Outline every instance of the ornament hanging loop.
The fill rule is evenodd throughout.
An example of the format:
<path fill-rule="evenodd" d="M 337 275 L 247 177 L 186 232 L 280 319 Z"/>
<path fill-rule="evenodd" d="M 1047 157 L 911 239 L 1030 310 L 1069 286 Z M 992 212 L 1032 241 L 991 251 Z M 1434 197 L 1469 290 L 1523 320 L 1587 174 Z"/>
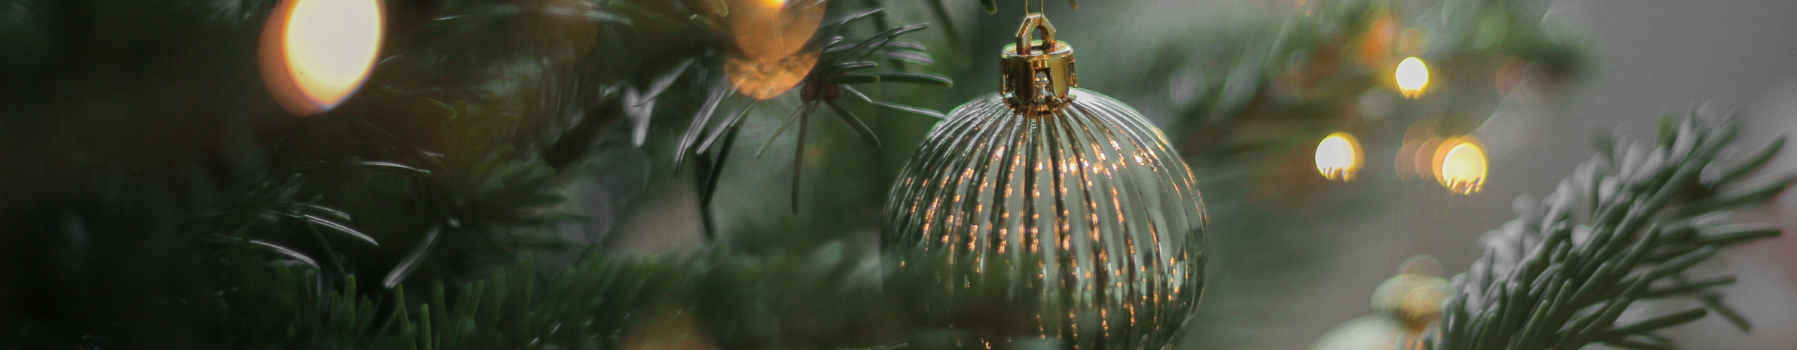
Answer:
<path fill-rule="evenodd" d="M 1056 35 L 1053 27 L 1043 15 L 1038 13 L 1027 16 L 1016 34 L 1015 43 L 1010 47 L 1015 47 L 1014 51 L 1017 55 L 1024 56 L 1031 55 L 1033 51 L 1052 52 L 1059 42 L 1055 39 Z M 1042 39 L 1033 39 L 1039 33 Z"/>
<path fill-rule="evenodd" d="M 1010 106 L 1019 112 L 1032 115 L 1055 111 L 1064 106 L 1072 99 L 1071 89 L 1078 86 L 1071 45 L 1056 40 L 1056 31 L 1047 18 L 1040 13 L 1033 13 L 1026 16 L 1016 35 L 1016 41 L 1004 48 L 1001 54 L 1001 65 L 1002 77 L 1001 92 Z M 1041 39 L 1035 39 L 1039 32 Z"/>

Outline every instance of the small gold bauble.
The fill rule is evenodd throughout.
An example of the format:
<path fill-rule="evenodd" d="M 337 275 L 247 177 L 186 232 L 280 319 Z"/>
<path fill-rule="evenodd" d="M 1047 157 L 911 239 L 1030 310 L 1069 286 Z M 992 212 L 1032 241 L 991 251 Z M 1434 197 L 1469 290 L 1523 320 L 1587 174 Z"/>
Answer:
<path fill-rule="evenodd" d="M 734 40 L 743 57 L 760 60 L 780 60 L 796 54 L 809 43 L 821 23 L 826 7 L 822 1 L 813 0 L 730 0 L 728 19 Z"/>
<path fill-rule="evenodd" d="M 778 59 L 761 59 L 730 57 L 726 59 L 725 72 L 733 87 L 737 88 L 739 93 L 761 100 L 771 99 L 784 93 L 800 83 L 818 61 L 819 55 L 815 52 L 804 52 Z"/>

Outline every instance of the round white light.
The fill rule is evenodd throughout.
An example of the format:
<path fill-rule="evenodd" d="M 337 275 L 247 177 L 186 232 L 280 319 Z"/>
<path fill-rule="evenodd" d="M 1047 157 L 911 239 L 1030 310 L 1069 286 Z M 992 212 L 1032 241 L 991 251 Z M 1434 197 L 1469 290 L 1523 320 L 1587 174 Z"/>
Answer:
<path fill-rule="evenodd" d="M 378 57 L 383 35 L 383 10 L 381 0 L 286 0 L 277 9 L 265 30 L 262 46 L 263 75 L 277 101 L 291 112 L 301 115 L 310 115 L 335 107 L 353 93 L 365 80 Z"/>
<path fill-rule="evenodd" d="M 1429 82 L 1429 72 L 1426 64 L 1420 59 L 1416 57 L 1410 57 L 1403 60 L 1395 69 L 1395 78 L 1401 92 L 1406 96 L 1413 97 L 1421 94 Z"/>

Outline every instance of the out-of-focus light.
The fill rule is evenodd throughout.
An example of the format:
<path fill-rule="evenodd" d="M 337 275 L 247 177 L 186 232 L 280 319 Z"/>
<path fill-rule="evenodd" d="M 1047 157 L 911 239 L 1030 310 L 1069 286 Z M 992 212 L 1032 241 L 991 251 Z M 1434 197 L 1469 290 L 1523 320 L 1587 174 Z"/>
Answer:
<path fill-rule="evenodd" d="M 1357 139 L 1352 135 L 1345 132 L 1338 132 L 1326 136 L 1319 144 L 1316 150 L 1315 161 L 1318 170 L 1326 179 L 1347 181 L 1352 179 L 1361 167 L 1363 160 L 1361 147 Z"/>
<path fill-rule="evenodd" d="M 286 0 L 276 9 L 263 34 L 261 52 L 262 76 L 278 103 L 294 114 L 311 115 L 333 108 L 353 93 L 366 79 L 378 56 L 383 34 L 383 7 L 380 0 Z"/>
<path fill-rule="evenodd" d="M 1406 140 L 1401 146 L 1396 156 L 1394 161 L 1396 173 L 1399 177 L 1404 179 L 1417 178 L 1427 178 L 1430 172 L 1417 167 L 1417 155 L 1423 148 L 1423 144 L 1428 140 Z"/>
<path fill-rule="evenodd" d="M 1401 179 L 1410 179 L 1414 178 L 1427 179 L 1432 176 L 1430 157 L 1434 149 L 1431 143 L 1440 141 L 1433 136 L 1433 131 L 1429 125 L 1421 122 L 1413 122 L 1406 130 L 1403 137 L 1403 141 L 1395 157 L 1394 162 L 1396 173 Z"/>
<path fill-rule="evenodd" d="M 1437 167 L 1435 162 L 1438 148 L 1442 145 L 1443 140 L 1436 137 L 1431 137 L 1418 142 L 1416 147 L 1407 159 L 1411 162 L 1411 169 L 1419 178 L 1426 179 L 1432 178 L 1437 172 Z"/>
<path fill-rule="evenodd" d="M 1426 87 L 1429 81 L 1429 72 L 1427 66 L 1420 58 L 1414 57 L 1408 57 L 1401 62 L 1395 69 L 1395 78 L 1400 91 L 1406 97 L 1415 97 L 1421 94 Z"/>
<path fill-rule="evenodd" d="M 799 53 L 809 42 L 818 29 L 825 14 L 826 3 L 817 1 L 802 1 L 789 3 L 784 0 L 729 0 L 731 10 L 728 19 L 738 50 L 744 57 L 765 61 L 780 60 Z"/>
<path fill-rule="evenodd" d="M 1426 42 L 1427 33 L 1422 27 L 1405 29 L 1396 36 L 1396 49 L 1399 54 L 1407 56 L 1413 56 L 1423 53 Z"/>
<path fill-rule="evenodd" d="M 1453 191 L 1464 194 L 1468 194 L 1480 191 L 1487 174 L 1487 159 L 1484 151 L 1477 139 L 1470 136 L 1464 136 L 1444 141 L 1438 149 L 1435 164 L 1435 174 L 1439 183 Z"/>
<path fill-rule="evenodd" d="M 1357 45 L 1356 58 L 1367 67 L 1380 67 L 1388 64 L 1398 37 L 1400 29 L 1400 24 L 1393 13 L 1385 11 L 1374 16 L 1372 22 L 1367 28 Z"/>

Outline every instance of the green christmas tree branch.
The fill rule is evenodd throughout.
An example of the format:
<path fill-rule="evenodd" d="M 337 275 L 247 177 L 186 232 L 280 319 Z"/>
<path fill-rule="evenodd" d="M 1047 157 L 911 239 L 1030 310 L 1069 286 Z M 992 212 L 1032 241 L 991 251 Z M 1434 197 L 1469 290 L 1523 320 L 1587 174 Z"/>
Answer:
<path fill-rule="evenodd" d="M 1131 84 L 1118 84 L 1123 95 L 1161 96 L 1168 86 L 1191 88 L 1191 93 L 1168 100 L 1173 113 L 1163 124 L 1168 137 L 1196 170 L 1219 175 L 1262 173 L 1250 170 L 1281 159 L 1281 155 L 1313 148 L 1324 135 L 1346 129 L 1360 134 L 1427 124 L 1448 135 L 1468 132 L 1484 122 L 1499 99 L 1510 92 L 1491 89 L 1502 74 L 1522 74 L 1522 67 L 1539 82 L 1568 82 L 1580 76 L 1588 62 L 1585 46 L 1577 37 L 1542 20 L 1545 10 L 1523 1 L 1466 1 L 1410 2 L 1386 0 L 1312 1 L 1298 8 L 1259 4 L 1239 16 L 1228 16 L 1162 44 L 1163 48 L 1138 54 L 1162 56 L 1138 76 L 1125 76 Z M 1393 69 L 1407 55 L 1426 60 L 1431 79 L 1421 98 L 1401 97 L 1393 79 Z"/>
<path fill-rule="evenodd" d="M 1690 278 L 1688 269 L 1715 256 L 1720 249 L 1781 235 L 1781 229 L 1755 224 L 1729 224 L 1729 213 L 1764 205 L 1793 184 L 1797 177 L 1782 175 L 1765 181 L 1746 182 L 1748 176 L 1763 167 L 1784 144 L 1779 138 L 1739 161 L 1724 161 L 1721 155 L 1734 141 L 1738 130 L 1734 120 L 1694 113 L 1681 118 L 1667 118 L 1653 146 L 1619 143 L 1580 167 L 1544 200 L 1518 199 L 1519 218 L 1486 235 L 1487 253 L 1466 273 L 1452 279 L 1459 294 L 1447 303 L 1431 349 L 1578 349 L 1598 342 L 1626 348 L 1668 349 L 1653 332 L 1719 313 L 1745 331 L 1750 326 L 1738 313 L 1721 303 L 1714 290 L 1734 283 L 1734 276 Z M 1637 320 L 1623 320 L 1624 311 L 1641 310 L 1640 301 L 1695 296 L 1706 306 Z"/>
<path fill-rule="evenodd" d="M 361 292 L 353 276 L 341 288 L 321 288 L 314 277 L 318 269 L 306 265 L 277 263 L 285 258 L 258 253 L 247 244 L 227 250 L 235 280 L 255 282 L 221 294 L 219 309 L 233 348 L 276 349 L 614 349 L 636 341 L 666 341 L 665 337 L 692 337 L 721 348 L 763 348 L 774 346 L 805 348 L 854 348 L 902 344 L 902 316 L 877 284 L 878 269 L 868 269 L 868 253 L 838 243 L 810 251 L 768 256 L 721 249 L 685 254 L 626 258 L 592 255 L 550 279 L 536 279 L 534 265 L 525 261 L 482 281 L 456 286 L 434 285 L 426 295 L 409 294 L 403 287 L 374 297 Z M 666 317 L 682 317 L 701 325 L 703 329 L 658 330 Z"/>

